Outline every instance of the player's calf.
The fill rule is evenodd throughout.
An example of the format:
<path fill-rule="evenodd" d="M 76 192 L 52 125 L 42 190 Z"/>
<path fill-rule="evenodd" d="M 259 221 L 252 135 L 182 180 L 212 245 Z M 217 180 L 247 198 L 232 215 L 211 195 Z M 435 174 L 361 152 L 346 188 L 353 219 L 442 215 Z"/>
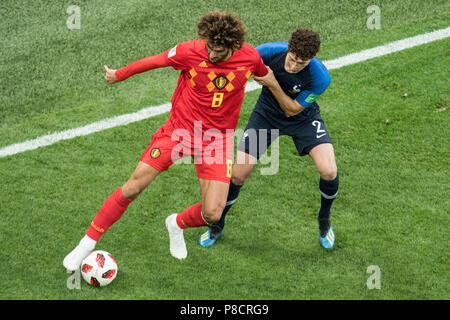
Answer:
<path fill-rule="evenodd" d="M 200 179 L 200 183 L 202 192 L 202 198 L 201 211 L 202 217 L 207 225 L 211 224 L 216 222 L 220 220 L 221 216 L 226 204 L 226 196 L 229 190 L 229 184 L 225 182 L 221 181 Z"/>

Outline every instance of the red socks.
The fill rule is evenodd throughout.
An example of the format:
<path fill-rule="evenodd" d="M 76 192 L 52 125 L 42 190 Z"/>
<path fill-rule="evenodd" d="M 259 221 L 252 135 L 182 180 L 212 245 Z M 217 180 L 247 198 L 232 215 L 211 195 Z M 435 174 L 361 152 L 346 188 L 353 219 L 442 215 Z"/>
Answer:
<path fill-rule="evenodd" d="M 182 229 L 184 229 L 190 227 L 198 227 L 207 225 L 202 216 L 201 209 L 201 203 L 197 203 L 185 210 L 181 213 L 177 215 L 176 219 L 178 226 Z"/>
<path fill-rule="evenodd" d="M 133 200 L 124 197 L 121 188 L 119 188 L 106 200 L 93 220 L 86 234 L 87 236 L 97 242 L 103 234 L 118 220 L 119 220 L 129 205 Z M 176 219 L 178 226 L 182 229 L 189 227 L 198 227 L 207 225 L 202 216 L 201 209 L 201 202 L 193 205 L 179 214 L 178 214 Z"/>
<path fill-rule="evenodd" d="M 119 188 L 106 200 L 92 222 L 91 225 L 86 234 L 87 236 L 96 241 L 98 241 L 101 236 L 119 219 L 133 200 L 124 197 L 121 188 Z"/>

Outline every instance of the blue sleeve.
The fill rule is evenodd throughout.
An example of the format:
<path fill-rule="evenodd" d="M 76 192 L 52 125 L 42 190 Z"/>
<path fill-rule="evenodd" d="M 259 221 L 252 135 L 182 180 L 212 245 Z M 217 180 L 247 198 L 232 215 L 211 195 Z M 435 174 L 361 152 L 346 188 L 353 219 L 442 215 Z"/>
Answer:
<path fill-rule="evenodd" d="M 299 104 L 304 107 L 309 107 L 316 99 L 320 95 L 326 90 L 329 85 L 331 81 L 331 77 L 328 71 L 321 61 L 317 58 L 313 58 L 310 63 L 309 67 L 311 75 L 311 86 L 309 89 L 301 91 L 296 99 Z"/>
<path fill-rule="evenodd" d="M 265 64 L 267 64 L 271 59 L 274 56 L 281 52 L 287 51 L 288 49 L 288 42 L 269 42 L 271 43 L 266 43 L 261 45 L 257 47 L 256 48 L 260 54 Z"/>

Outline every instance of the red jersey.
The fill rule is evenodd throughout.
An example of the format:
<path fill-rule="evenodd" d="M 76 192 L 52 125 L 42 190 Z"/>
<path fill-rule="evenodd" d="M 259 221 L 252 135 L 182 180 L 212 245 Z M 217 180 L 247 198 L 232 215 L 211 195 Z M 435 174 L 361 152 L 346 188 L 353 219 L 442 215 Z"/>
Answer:
<path fill-rule="evenodd" d="M 170 112 L 170 119 L 174 127 L 187 129 L 192 135 L 194 131 L 194 122 L 201 121 L 203 132 L 210 129 L 216 129 L 224 133 L 229 129 L 235 129 L 243 100 L 247 81 L 253 73 L 259 76 L 267 75 L 267 69 L 258 51 L 250 45 L 245 43 L 241 49 L 233 52 L 232 56 L 228 59 L 214 64 L 209 61 L 205 40 L 194 40 L 180 43 L 173 48 L 156 56 L 143 59 L 115 72 L 119 82 L 134 74 L 160 67 L 169 66 L 181 71 L 175 91 L 172 98 L 172 108 Z"/>

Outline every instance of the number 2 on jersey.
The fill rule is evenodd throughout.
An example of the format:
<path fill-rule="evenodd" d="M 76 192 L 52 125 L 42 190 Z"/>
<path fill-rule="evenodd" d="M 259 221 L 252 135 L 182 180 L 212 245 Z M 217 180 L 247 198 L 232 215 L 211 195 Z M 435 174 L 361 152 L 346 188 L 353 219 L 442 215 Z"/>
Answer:
<path fill-rule="evenodd" d="M 318 121 L 316 120 L 312 122 L 312 125 L 315 127 L 317 127 L 316 138 L 318 139 L 326 135 L 326 133 L 327 135 L 326 130 L 325 130 L 321 128 L 321 123 Z"/>

